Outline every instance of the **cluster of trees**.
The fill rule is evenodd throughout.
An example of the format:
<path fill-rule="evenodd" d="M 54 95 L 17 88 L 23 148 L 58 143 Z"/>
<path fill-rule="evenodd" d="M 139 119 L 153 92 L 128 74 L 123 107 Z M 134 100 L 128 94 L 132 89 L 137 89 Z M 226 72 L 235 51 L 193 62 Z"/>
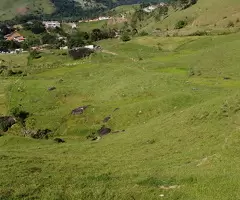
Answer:
<path fill-rule="evenodd" d="M 26 30 L 30 30 L 32 33 L 36 34 L 40 34 L 46 32 L 45 26 L 43 25 L 41 21 L 33 20 L 35 21 L 30 21 L 23 24 L 23 28 Z"/>
<path fill-rule="evenodd" d="M 56 48 L 60 47 L 61 46 L 66 45 L 64 38 L 68 36 L 61 28 L 58 28 L 50 30 L 46 30 L 44 26 L 41 21 L 35 20 L 34 21 L 28 22 L 22 24 L 23 28 L 23 30 L 32 32 L 32 34 L 29 34 L 24 42 L 20 43 L 13 41 L 6 41 L 4 37 L 6 35 L 16 30 L 10 26 L 4 24 L 0 24 L 0 51 L 6 51 L 19 48 L 27 49 L 33 46 L 41 45 L 44 44 L 48 44 L 52 45 Z"/>
<path fill-rule="evenodd" d="M 94 29 L 90 32 L 80 32 L 78 31 L 74 33 L 73 34 L 68 36 L 68 43 L 67 43 L 69 48 L 85 46 L 84 45 L 90 44 L 97 41 L 110 38 L 114 38 L 116 35 L 116 31 L 111 29 L 105 30 L 98 29 Z"/>
<path fill-rule="evenodd" d="M 71 34 L 66 34 L 62 28 L 58 28 L 46 30 L 46 29 L 40 20 L 35 20 L 29 21 L 22 24 L 24 30 L 32 33 L 27 36 L 25 42 L 19 43 L 12 41 L 6 41 L 3 36 L 10 33 L 15 30 L 5 25 L 0 26 L 1 31 L 0 32 L 0 46 L 3 51 L 19 48 L 28 49 L 31 47 L 46 44 L 50 45 L 50 47 L 54 48 L 58 48 L 66 45 L 70 48 L 76 47 L 80 47 L 101 40 L 115 37 L 117 31 L 113 29 L 94 29 L 90 32 L 81 32 L 76 30 Z"/>

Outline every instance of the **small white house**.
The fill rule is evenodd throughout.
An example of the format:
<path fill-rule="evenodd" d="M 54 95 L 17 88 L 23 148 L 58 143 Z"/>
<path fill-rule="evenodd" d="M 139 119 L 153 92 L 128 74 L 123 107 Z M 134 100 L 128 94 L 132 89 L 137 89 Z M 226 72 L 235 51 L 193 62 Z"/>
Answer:
<path fill-rule="evenodd" d="M 159 3 L 161 4 L 153 5 L 151 5 L 143 9 L 143 11 L 144 11 L 148 13 L 150 13 L 156 9 L 160 7 L 164 7 L 168 5 L 169 4 L 167 4 L 163 2 Z"/>
<path fill-rule="evenodd" d="M 101 50 L 101 47 L 96 45 L 87 45 L 83 47 L 86 48 L 93 50 Z"/>
<path fill-rule="evenodd" d="M 55 28 L 59 27 L 60 29 L 61 25 L 60 22 L 56 21 L 43 21 L 43 23 L 46 29 L 51 28 Z"/>
<path fill-rule="evenodd" d="M 103 17 L 99 17 L 98 20 L 100 21 L 104 20 L 108 20 L 112 18 L 111 17 L 107 17 L 101 16 Z"/>
<path fill-rule="evenodd" d="M 77 27 L 76 23 L 68 23 L 69 26 L 73 29 L 77 28 Z"/>
<path fill-rule="evenodd" d="M 147 12 L 148 13 L 149 13 L 156 9 L 158 6 L 152 5 L 150 6 L 149 6 L 143 9 L 143 11 Z"/>
<path fill-rule="evenodd" d="M 65 47 L 60 47 L 61 50 L 67 50 L 68 48 L 68 46 L 63 46 Z"/>

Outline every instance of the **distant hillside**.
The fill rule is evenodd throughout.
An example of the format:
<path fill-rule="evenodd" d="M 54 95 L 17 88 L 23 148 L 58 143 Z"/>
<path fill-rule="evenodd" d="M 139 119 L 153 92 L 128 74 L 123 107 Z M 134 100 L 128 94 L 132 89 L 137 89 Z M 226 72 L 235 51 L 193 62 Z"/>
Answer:
<path fill-rule="evenodd" d="M 115 7 L 121 5 L 133 4 L 141 2 L 150 2 L 150 0 L 0 0 L 0 20 L 8 20 L 18 16 L 30 14 L 37 15 L 42 15 L 46 17 L 53 18 L 68 18 L 72 19 L 77 18 L 84 18 L 93 17 L 105 11 Z M 159 1 L 161 0 L 154 0 Z"/>
<path fill-rule="evenodd" d="M 198 3 L 184 10 L 180 10 L 175 11 L 170 8 L 168 15 L 164 20 L 156 20 L 152 18 L 145 20 L 142 25 L 144 30 L 152 31 L 157 30 L 166 32 L 166 31 L 170 32 L 174 31 L 178 33 L 186 34 L 190 32 L 199 31 L 217 30 L 236 29 L 240 26 L 240 5 L 239 0 L 210 0 L 212 1 L 206 0 L 199 0 Z M 176 29 L 176 24 L 180 21 L 186 21 L 186 26 L 181 29 Z"/>
<path fill-rule="evenodd" d="M 48 0 L 1 0 L 0 3 L 0 20 L 6 20 L 11 19 L 15 16 L 25 15 L 30 13 L 37 14 L 43 13 L 48 14 L 52 13 L 55 9 L 52 3 Z"/>

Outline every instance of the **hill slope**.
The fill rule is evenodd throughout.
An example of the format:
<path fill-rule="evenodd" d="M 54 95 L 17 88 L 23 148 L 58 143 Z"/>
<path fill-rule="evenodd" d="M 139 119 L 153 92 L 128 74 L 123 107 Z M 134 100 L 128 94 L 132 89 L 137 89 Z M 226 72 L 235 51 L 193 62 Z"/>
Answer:
<path fill-rule="evenodd" d="M 126 43 L 114 39 L 98 43 L 107 51 L 98 53 L 87 59 L 75 61 L 60 53 L 43 53 L 41 58 L 34 60 L 25 68 L 29 75 L 21 78 L 4 79 L 4 84 L 0 86 L 0 92 L 4 92 L 8 109 L 20 106 L 31 114 L 26 124 L 27 129 L 43 129 L 48 128 L 54 131 L 55 135 L 66 140 L 66 144 L 56 144 L 51 140 L 38 140 L 10 135 L 10 133 L 20 133 L 21 126 L 14 126 L 6 136 L 0 137 L 0 196 L 4 199 L 89 199 L 157 199 L 162 198 L 170 200 L 213 200 L 240 199 L 239 188 L 240 169 L 238 164 L 239 160 L 240 81 L 239 64 L 240 47 L 239 34 L 209 37 L 178 37 L 172 38 L 150 37 L 140 37 Z M 100 128 L 105 117 L 110 115 L 111 119 L 105 125 L 115 131 L 124 129 L 126 131 L 108 135 L 97 141 L 86 140 L 86 136 Z M 92 105 L 81 115 L 71 116 L 71 110 L 82 105 Z M 17 63 L 26 55 L 4 55 L 15 57 Z M 50 86 L 55 86 L 57 90 L 47 91 Z M 161 44 L 161 50 L 157 47 Z"/>
<path fill-rule="evenodd" d="M 145 22 L 145 30 L 153 30 L 157 29 L 166 30 L 173 30 L 178 21 L 182 20 L 187 21 L 188 25 L 182 30 L 188 31 L 188 30 L 192 31 L 201 30 L 224 29 L 235 27 L 240 27 L 240 5 L 238 0 L 227 0 L 229 1 L 221 0 L 199 0 L 198 3 L 184 10 L 180 10 L 176 11 L 170 10 L 168 17 L 162 21 L 158 21 L 151 19 Z"/>
<path fill-rule="evenodd" d="M 0 20 L 7 20 L 12 18 L 15 16 L 26 15 L 24 14 L 33 13 L 37 14 L 42 13 L 49 14 L 53 12 L 54 11 L 54 7 L 50 1 L 48 0 L 1 0 L 0 3 Z"/>
<path fill-rule="evenodd" d="M 1 0 L 0 5 L 0 20 L 6 20 L 11 19 L 16 16 L 27 14 L 41 14 L 45 15 L 54 13 L 53 17 L 60 17 L 58 18 L 67 17 L 71 18 L 78 17 L 90 17 L 102 12 L 107 9 L 110 9 L 119 5 L 139 3 L 139 0 L 119 0 L 115 1 L 111 0 L 90 0 L 92 1 L 86 0 L 47 0 L 15 0 L 17 1 L 9 0 L 11 1 L 5 0 Z M 149 2 L 149 0 L 145 0 L 145 2 Z"/>

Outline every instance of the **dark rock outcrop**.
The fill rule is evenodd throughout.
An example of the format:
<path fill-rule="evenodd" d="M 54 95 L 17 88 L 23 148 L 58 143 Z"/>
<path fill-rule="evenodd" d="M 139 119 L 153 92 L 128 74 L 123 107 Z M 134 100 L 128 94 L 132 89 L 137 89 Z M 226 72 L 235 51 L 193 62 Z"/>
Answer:
<path fill-rule="evenodd" d="M 104 118 L 103 123 L 104 123 L 108 122 L 111 118 L 112 117 L 108 116 Z"/>
<path fill-rule="evenodd" d="M 16 119 L 14 117 L 8 116 L 4 116 L 0 117 L 0 131 L 7 132 L 9 128 L 10 128 L 16 123 Z"/>
<path fill-rule="evenodd" d="M 112 130 L 110 128 L 106 128 L 104 125 L 97 131 L 100 136 L 103 136 L 109 134 Z"/>
<path fill-rule="evenodd" d="M 56 89 L 56 87 L 50 87 L 49 86 L 48 91 L 52 91 Z"/>
<path fill-rule="evenodd" d="M 65 143 L 65 140 L 64 140 L 60 138 L 56 138 L 53 140 L 57 143 Z"/>
<path fill-rule="evenodd" d="M 83 114 L 84 110 L 86 110 L 89 106 L 90 105 L 86 106 L 82 106 L 77 108 L 73 110 L 72 110 L 71 114 L 74 115 L 76 115 Z"/>

